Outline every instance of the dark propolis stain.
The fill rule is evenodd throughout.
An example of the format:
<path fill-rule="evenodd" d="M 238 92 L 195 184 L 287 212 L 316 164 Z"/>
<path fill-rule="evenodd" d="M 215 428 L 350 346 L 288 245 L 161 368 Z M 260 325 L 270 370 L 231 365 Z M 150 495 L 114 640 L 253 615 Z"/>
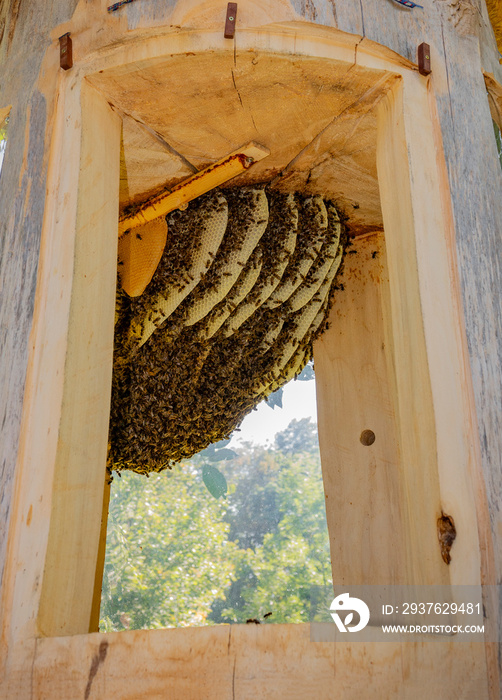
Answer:
<path fill-rule="evenodd" d="M 88 681 L 85 692 L 85 700 L 89 698 L 93 681 L 98 671 L 99 667 L 105 660 L 107 653 L 108 645 L 108 641 L 102 641 L 99 646 L 99 650 L 94 656 L 91 665 L 89 673 Z"/>
<path fill-rule="evenodd" d="M 447 515 L 442 512 L 440 517 L 437 521 L 437 526 L 438 538 L 440 543 L 441 553 L 444 562 L 449 565 L 451 561 L 450 551 L 457 534 L 453 518 L 451 516 Z"/>

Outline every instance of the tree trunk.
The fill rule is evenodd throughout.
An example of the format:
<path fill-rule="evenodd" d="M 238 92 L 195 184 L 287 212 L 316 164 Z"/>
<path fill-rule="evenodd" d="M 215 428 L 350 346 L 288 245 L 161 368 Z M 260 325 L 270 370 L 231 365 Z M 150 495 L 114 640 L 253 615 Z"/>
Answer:
<path fill-rule="evenodd" d="M 174 697 L 460 697 L 495 698 L 501 695 L 496 589 L 502 578 L 502 295 L 502 172 L 492 122 L 502 126 L 501 14 L 496 2 L 445 0 L 407 9 L 394 0 L 240 0 L 233 39 L 224 38 L 227 3 L 220 0 L 135 0 L 110 12 L 104 2 L 5 0 L 0 9 L 0 130 L 6 123 L 6 148 L 0 176 L 0 495 L 1 670 L 3 697 L 152 697 L 172 692 Z M 306 627 L 187 630 L 96 635 L 92 603 L 100 539 L 113 341 L 113 316 L 119 207 L 137 203 L 165 184 L 174 185 L 191 174 L 187 161 L 203 168 L 254 139 L 272 152 L 237 182 L 274 180 L 283 190 L 326 191 L 344 211 L 357 255 L 346 257 L 345 293 L 336 297 L 330 328 L 315 346 L 320 438 L 335 582 L 346 584 L 484 585 L 485 643 L 385 643 L 310 644 Z M 431 74 L 418 74 L 418 47 L 425 42 Z M 440 526 L 454 521 L 457 539 L 445 549 Z M 60 53 L 59 37 L 69 33 L 73 60 Z M 375 448 L 358 441 L 364 429 L 375 431 Z"/>

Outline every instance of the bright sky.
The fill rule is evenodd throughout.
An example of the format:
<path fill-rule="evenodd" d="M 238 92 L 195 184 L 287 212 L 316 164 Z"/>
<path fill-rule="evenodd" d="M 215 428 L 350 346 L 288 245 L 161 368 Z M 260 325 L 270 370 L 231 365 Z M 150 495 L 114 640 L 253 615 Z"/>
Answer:
<path fill-rule="evenodd" d="M 251 412 L 243 421 L 240 432 L 234 432 L 229 447 L 236 446 L 240 443 L 246 441 L 258 444 L 265 444 L 272 441 L 276 433 L 286 428 L 293 419 L 298 420 L 305 417 L 310 417 L 313 422 L 317 422 L 315 380 L 309 381 L 291 381 L 284 388 L 282 409 L 276 406 L 273 410 L 266 402 L 262 402 L 255 411 Z"/>

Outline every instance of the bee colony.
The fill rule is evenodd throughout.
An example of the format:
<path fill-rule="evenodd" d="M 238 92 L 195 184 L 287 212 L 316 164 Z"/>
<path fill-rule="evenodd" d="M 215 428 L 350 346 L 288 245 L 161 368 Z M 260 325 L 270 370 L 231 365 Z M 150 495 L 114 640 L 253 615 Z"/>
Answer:
<path fill-rule="evenodd" d="M 312 356 L 312 344 L 324 327 L 346 244 L 340 217 L 333 203 L 319 195 L 308 196 L 283 193 L 256 185 L 209 192 L 166 216 L 167 242 L 155 274 L 142 294 L 132 297 L 122 290 L 120 264 L 115 333 L 115 350 L 110 429 L 109 469 L 127 469 L 142 473 L 160 471 L 228 436 L 256 405 L 301 372 Z"/>

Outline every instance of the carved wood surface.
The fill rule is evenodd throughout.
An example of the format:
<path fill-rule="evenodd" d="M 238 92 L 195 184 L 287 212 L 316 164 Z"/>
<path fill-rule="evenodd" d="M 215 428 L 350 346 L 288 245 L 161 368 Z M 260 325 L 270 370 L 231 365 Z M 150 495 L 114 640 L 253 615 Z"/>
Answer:
<path fill-rule="evenodd" d="M 13 477 L 17 454 L 36 282 L 40 240 L 45 200 L 45 187 L 48 159 L 48 136 L 50 132 L 58 73 L 52 69 L 41 81 L 40 73 L 44 56 L 51 41 L 50 32 L 54 27 L 70 18 L 77 3 L 73 0 L 31 7 L 16 0 L 3 3 L 0 12 L 0 108 L 12 104 L 6 153 L 2 168 L 3 177 L 0 181 L 0 409 L 0 582 L 6 553 L 6 540 L 12 499 Z"/>
<path fill-rule="evenodd" d="M 483 69 L 500 85 L 502 78 L 495 41 L 484 2 L 424 2 L 424 9 L 406 10 L 390 0 L 282 0 L 240 1 L 235 46 L 239 45 L 239 27 L 256 27 L 279 22 L 323 24 L 383 45 L 414 63 L 418 44 L 425 41 L 431 45 L 432 73 L 430 85 L 437 103 L 451 197 L 462 300 L 478 424 L 472 430 L 478 430 L 486 490 L 497 556 L 497 580 L 501 581 L 502 557 L 501 519 L 502 485 L 502 419 L 500 410 L 502 351 L 502 252 L 500 244 L 502 213 L 502 175 L 496 152 Z M 18 455 L 26 374 L 35 371 L 28 364 L 46 192 L 57 85 L 61 78 L 57 37 L 71 30 L 74 36 L 74 63 L 102 47 L 126 44 L 134 34 L 146 36 L 168 26 L 173 35 L 185 28 L 221 31 L 227 2 L 216 0 L 210 2 L 138 0 L 117 13 L 107 14 L 105 3 L 68 0 L 38 4 L 7 0 L 0 9 L 0 109 L 12 104 L 8 143 L 0 184 L 0 575 L 5 560 L 10 517 L 14 504 L 14 476 Z M 25 512 L 16 515 L 25 522 L 32 516 Z"/>

